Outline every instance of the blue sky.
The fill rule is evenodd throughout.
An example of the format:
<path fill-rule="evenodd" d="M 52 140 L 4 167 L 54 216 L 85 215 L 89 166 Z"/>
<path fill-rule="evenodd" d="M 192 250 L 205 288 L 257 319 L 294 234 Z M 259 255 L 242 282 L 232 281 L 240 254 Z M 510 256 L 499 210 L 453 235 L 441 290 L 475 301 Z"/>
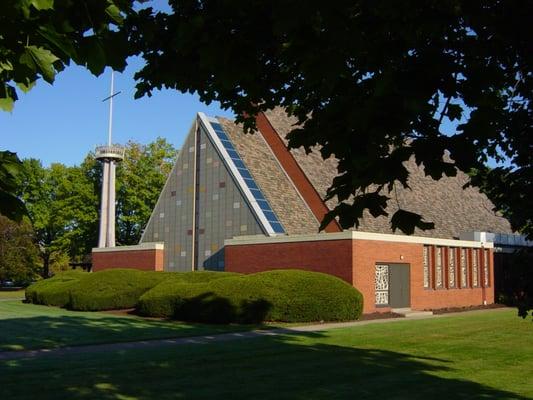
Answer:
<path fill-rule="evenodd" d="M 12 113 L 0 112 L 0 150 L 8 150 L 16 152 L 20 158 L 38 158 L 46 165 L 56 161 L 69 165 L 79 164 L 88 152 L 94 149 L 95 145 L 107 143 L 108 111 L 109 104 L 101 100 L 109 95 L 110 83 L 110 70 L 108 69 L 99 77 L 95 77 L 83 68 L 76 66 L 71 66 L 58 74 L 52 86 L 41 80 L 28 94 L 19 94 L 19 98 Z M 149 143 L 159 136 L 164 137 L 178 149 L 181 145 L 197 112 L 201 111 L 213 116 L 221 115 L 232 118 L 232 112 L 221 110 L 217 104 L 207 106 L 199 101 L 197 96 L 168 90 L 156 92 L 150 97 L 134 100 L 135 83 L 132 76 L 142 65 L 142 60 L 131 58 L 129 67 L 121 74 L 115 72 L 115 91 L 122 91 L 114 100 L 113 143 L 123 143 L 132 140 L 142 143 Z"/>

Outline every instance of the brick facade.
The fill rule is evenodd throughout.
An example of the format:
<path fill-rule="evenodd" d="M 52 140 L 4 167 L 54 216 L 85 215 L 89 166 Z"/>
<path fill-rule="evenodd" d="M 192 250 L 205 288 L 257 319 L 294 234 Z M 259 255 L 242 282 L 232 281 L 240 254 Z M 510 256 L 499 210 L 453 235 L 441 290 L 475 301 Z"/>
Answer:
<path fill-rule="evenodd" d="M 121 250 L 119 251 L 115 250 L 120 248 L 110 248 L 109 251 L 93 251 L 92 256 L 92 271 L 96 272 L 104 269 L 121 268 L 129 268 L 147 271 L 163 271 L 163 267 L 164 249 Z"/>
<path fill-rule="evenodd" d="M 257 244 L 238 246 L 225 246 L 225 270 L 230 272 L 251 273 L 276 269 L 301 269 L 334 275 L 352 284 L 352 244 L 350 240 L 331 240 L 327 241 L 313 241 L 290 243 Z"/>
<path fill-rule="evenodd" d="M 448 287 L 447 257 L 443 258 L 443 288 L 436 288 L 433 279 L 429 288 L 424 288 L 423 253 L 424 244 L 417 243 L 354 239 L 343 240 L 310 240 L 284 242 L 236 244 L 226 245 L 225 250 L 226 271 L 245 273 L 252 273 L 268 270 L 294 268 L 326 273 L 337 276 L 356 287 L 364 296 L 364 313 L 391 311 L 389 306 L 375 306 L 375 264 L 408 264 L 410 268 L 409 284 L 410 288 L 410 307 L 416 310 L 435 309 L 487 304 L 494 302 L 492 249 L 486 249 L 488 256 L 489 286 L 484 288 L 483 257 L 480 257 L 479 270 L 479 287 L 472 287 L 471 278 L 466 288 L 460 288 L 458 279 L 455 288 Z M 459 278 L 459 267 L 456 262 L 456 278 Z M 472 271 L 470 263 L 468 267 L 469 275 Z M 485 254 L 482 249 L 478 249 L 481 255 Z M 469 254 L 473 249 L 467 248 Z"/>

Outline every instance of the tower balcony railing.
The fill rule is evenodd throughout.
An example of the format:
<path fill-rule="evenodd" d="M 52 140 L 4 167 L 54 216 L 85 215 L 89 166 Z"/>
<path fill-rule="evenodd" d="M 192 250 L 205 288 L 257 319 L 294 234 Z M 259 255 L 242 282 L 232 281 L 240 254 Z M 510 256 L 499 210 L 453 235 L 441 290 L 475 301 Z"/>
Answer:
<path fill-rule="evenodd" d="M 124 160 L 125 151 L 125 147 L 118 145 L 115 144 L 111 145 L 104 145 L 96 147 L 95 152 L 96 159 L 120 160 Z"/>

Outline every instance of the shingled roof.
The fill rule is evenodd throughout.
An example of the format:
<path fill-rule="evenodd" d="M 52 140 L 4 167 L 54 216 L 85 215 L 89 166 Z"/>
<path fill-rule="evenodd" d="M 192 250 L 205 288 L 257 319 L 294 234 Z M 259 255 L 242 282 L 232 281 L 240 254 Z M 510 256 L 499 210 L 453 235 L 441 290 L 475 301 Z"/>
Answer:
<path fill-rule="evenodd" d="M 405 189 L 398 184 L 396 191 L 398 203 L 401 207 L 410 211 L 422 214 L 426 220 L 435 222 L 435 229 L 426 231 L 416 230 L 415 235 L 451 238 L 458 237 L 460 233 L 471 231 L 484 231 L 508 233 L 512 232 L 509 222 L 493 211 L 493 205 L 488 198 L 477 189 L 472 187 L 462 189 L 469 178 L 464 172 L 458 171 L 457 177 L 444 177 L 437 181 L 424 175 L 423 166 L 419 167 L 412 159 L 405 164 L 410 174 L 409 182 L 410 189 Z M 323 198 L 332 180 L 337 174 L 337 160 L 333 158 L 323 161 L 317 148 L 308 155 L 302 148 L 291 150 L 291 153 L 314 186 Z M 287 143 L 286 136 L 293 128 L 296 122 L 294 118 L 290 118 L 281 107 L 266 113 L 268 119 L 281 138 Z M 372 232 L 385 233 L 391 233 L 389 217 L 374 218 L 366 214 L 357 230 Z M 389 215 L 393 214 L 398 207 L 394 202 L 390 202 Z M 336 205 L 335 200 L 331 200 L 326 203 L 330 209 Z"/>
<path fill-rule="evenodd" d="M 318 231 L 319 222 L 306 205 L 269 148 L 261 134 L 243 134 L 242 126 L 236 125 L 233 121 L 219 117 L 217 118 L 232 141 L 244 162 L 270 204 L 288 234 L 299 234 L 314 233 Z"/>

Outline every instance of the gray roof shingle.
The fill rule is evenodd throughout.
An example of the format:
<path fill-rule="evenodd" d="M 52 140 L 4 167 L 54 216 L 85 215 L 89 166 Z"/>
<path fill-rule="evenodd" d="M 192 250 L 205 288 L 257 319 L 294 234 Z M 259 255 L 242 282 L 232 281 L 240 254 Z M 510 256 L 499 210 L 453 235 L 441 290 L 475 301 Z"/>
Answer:
<path fill-rule="evenodd" d="M 463 186 L 468 180 L 468 176 L 459 170 L 456 177 L 444 177 L 437 181 L 424 175 L 423 166 L 419 167 L 412 159 L 405 164 L 410 173 L 409 183 L 410 189 L 405 189 L 398 184 L 396 188 L 396 193 L 390 194 L 393 200 L 389 201 L 389 217 L 374 218 L 367 213 L 361 221 L 357 230 L 370 232 L 385 233 L 392 233 L 390 226 L 390 217 L 399 207 L 423 215 L 426 221 L 435 222 L 435 229 L 424 231 L 417 230 L 414 235 L 448 238 L 458 237 L 460 233 L 471 231 L 483 231 L 507 233 L 512 232 L 509 222 L 493 211 L 493 205 L 488 198 L 476 188 L 470 187 L 463 190 Z M 324 161 L 316 148 L 308 155 L 300 148 L 290 150 L 293 156 L 320 195 L 324 198 L 327 190 L 337 173 L 337 160 L 333 158 Z M 276 108 L 265 113 L 271 124 L 283 140 L 287 143 L 286 136 L 294 127 L 296 120 L 288 116 L 282 108 Z M 333 198 L 326 203 L 331 210 L 336 203 Z"/>

